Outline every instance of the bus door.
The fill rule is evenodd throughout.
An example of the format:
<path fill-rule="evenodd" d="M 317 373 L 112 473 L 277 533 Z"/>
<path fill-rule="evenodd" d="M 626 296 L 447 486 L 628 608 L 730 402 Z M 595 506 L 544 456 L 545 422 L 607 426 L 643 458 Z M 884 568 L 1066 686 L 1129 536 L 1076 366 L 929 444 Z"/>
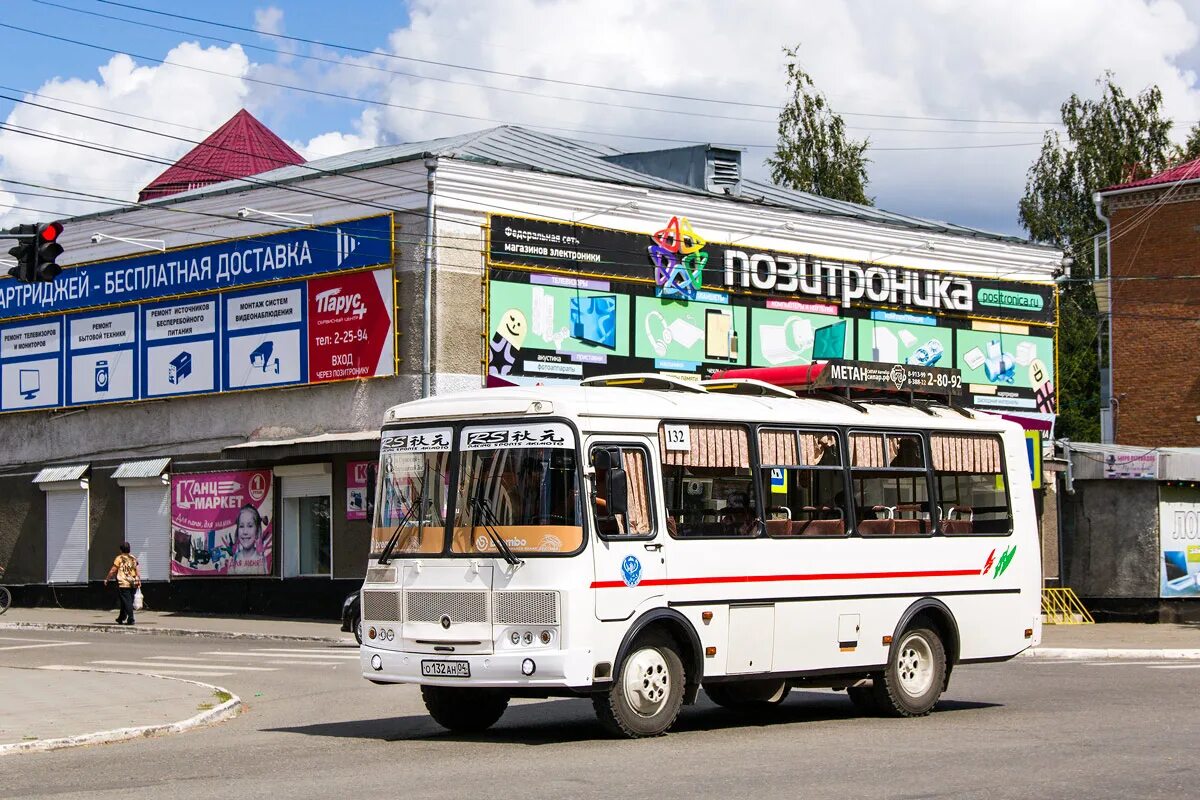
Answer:
<path fill-rule="evenodd" d="M 592 549 L 595 571 L 592 584 L 596 598 L 596 616 L 602 620 L 624 620 L 632 616 L 639 607 L 664 593 L 663 581 L 667 576 L 666 553 L 662 545 L 668 538 L 656 523 L 651 486 L 652 463 L 650 443 L 643 439 L 594 439 L 589 442 L 588 460 L 591 476 L 588 499 L 593 533 Z"/>

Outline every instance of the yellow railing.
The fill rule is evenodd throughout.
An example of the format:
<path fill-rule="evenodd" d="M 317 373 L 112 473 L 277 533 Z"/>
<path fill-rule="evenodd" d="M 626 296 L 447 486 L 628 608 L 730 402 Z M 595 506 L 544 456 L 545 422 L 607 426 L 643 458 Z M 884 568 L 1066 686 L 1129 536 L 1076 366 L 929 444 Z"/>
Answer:
<path fill-rule="evenodd" d="M 1084 606 L 1071 588 L 1043 588 L 1041 598 L 1042 613 L 1044 617 L 1044 624 L 1094 624 L 1095 620 Z"/>

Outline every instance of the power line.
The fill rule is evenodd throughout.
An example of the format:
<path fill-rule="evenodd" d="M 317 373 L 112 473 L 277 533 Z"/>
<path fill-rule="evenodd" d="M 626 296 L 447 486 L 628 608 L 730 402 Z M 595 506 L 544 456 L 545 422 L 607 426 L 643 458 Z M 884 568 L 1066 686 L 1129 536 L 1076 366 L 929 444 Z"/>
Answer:
<path fill-rule="evenodd" d="M 343 68 L 359 69 L 390 75 L 431 81 L 481 90 L 508 93 L 548 100 L 560 101 L 646 112 L 748 123 L 775 125 L 776 120 L 741 116 L 724 115 L 653 106 L 635 105 L 561 95 L 490 85 L 386 68 L 364 63 L 353 62 L 262 46 L 239 40 L 224 38 L 189 30 L 151 23 L 74 7 L 49 0 L 28 0 L 37 4 L 150 29 L 196 37 L 228 45 L 236 45 L 246 49 L 328 64 Z M 977 130 L 864 126 L 847 125 L 848 130 L 875 132 L 950 134 L 974 136 L 981 135 L 1024 135 L 1031 131 L 1013 130 Z"/>
<path fill-rule="evenodd" d="M 351 45 L 334 43 L 279 33 L 260 31 L 252 28 L 148 8 L 115 0 L 93 0 L 99 3 L 166 17 L 300 43 L 361 54 L 499 76 L 503 77 L 628 94 L 742 107 L 778 110 L 778 104 L 766 104 L 633 89 L 496 70 L 442 61 L 423 59 L 361 48 Z M 903 115 L 860 112 L 834 111 L 845 116 L 861 116 L 894 119 L 967 123 L 984 123 L 1026 125 L 1062 125 L 1061 121 L 1023 120 L 995 120 Z"/>

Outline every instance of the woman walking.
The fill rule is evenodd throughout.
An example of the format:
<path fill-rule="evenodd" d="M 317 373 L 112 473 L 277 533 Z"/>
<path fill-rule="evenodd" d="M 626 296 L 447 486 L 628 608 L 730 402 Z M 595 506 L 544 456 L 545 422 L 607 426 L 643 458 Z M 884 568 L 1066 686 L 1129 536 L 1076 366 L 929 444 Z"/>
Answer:
<path fill-rule="evenodd" d="M 129 542 L 123 542 L 120 547 L 120 553 L 115 559 L 104 581 L 104 586 L 108 585 L 109 580 L 116 575 L 120 602 L 120 612 L 116 620 L 117 624 L 134 625 L 134 594 L 141 582 L 138 561 L 130 552 L 131 548 Z"/>

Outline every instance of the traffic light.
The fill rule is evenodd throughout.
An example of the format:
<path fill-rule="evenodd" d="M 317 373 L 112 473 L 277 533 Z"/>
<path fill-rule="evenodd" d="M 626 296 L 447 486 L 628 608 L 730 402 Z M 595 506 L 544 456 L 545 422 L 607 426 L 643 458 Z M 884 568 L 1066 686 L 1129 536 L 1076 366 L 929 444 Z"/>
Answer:
<path fill-rule="evenodd" d="M 37 280 L 47 282 L 51 281 L 62 272 L 62 267 L 55 263 L 55 259 L 62 253 L 64 248 L 57 241 L 63 230 L 62 222 L 55 221 L 48 223 L 38 223 L 37 228 L 37 235 L 35 241 L 35 258 L 33 264 L 33 271 Z"/>
<path fill-rule="evenodd" d="M 63 230 L 62 222 L 55 221 L 50 223 L 27 224 L 17 226 L 0 235 L 16 238 L 19 242 L 7 252 L 18 262 L 7 273 L 21 282 L 31 283 L 37 281 L 49 282 L 62 272 L 62 267 L 54 261 L 63 251 L 63 246 L 57 242 Z"/>
<path fill-rule="evenodd" d="M 6 231 L 10 236 L 17 237 L 17 244 L 7 252 L 17 261 L 16 266 L 9 269 L 8 274 L 22 282 L 32 282 L 34 278 L 33 266 L 34 262 L 34 241 L 37 231 L 37 225 L 28 224 L 14 227 Z"/>

